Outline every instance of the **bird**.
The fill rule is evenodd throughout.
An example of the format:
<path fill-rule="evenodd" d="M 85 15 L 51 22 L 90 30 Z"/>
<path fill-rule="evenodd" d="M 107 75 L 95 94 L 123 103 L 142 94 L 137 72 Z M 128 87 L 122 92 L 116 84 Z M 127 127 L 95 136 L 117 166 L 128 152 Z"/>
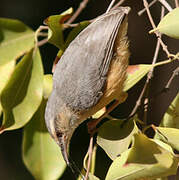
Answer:
<path fill-rule="evenodd" d="M 127 68 L 130 54 L 129 49 L 129 43 L 127 35 L 128 23 L 128 19 L 127 17 L 131 7 L 118 7 L 107 12 L 94 19 L 94 21 L 83 30 L 77 36 L 70 44 L 67 48 L 56 66 L 53 76 L 53 88 L 51 94 L 48 99 L 45 111 L 45 123 L 50 134 L 57 144 L 60 146 L 63 157 L 67 165 L 70 165 L 68 149 L 72 135 L 77 127 L 84 121 L 114 100 L 118 103 L 122 103 L 126 98 L 126 93 L 122 91 L 125 81 Z"/>

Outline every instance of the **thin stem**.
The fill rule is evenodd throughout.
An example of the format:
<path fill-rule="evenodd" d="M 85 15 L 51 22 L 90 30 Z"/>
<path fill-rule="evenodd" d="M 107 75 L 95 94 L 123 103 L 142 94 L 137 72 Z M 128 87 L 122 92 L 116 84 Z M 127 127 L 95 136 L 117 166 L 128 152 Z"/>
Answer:
<path fill-rule="evenodd" d="M 149 20 L 154 30 L 156 27 L 156 26 L 154 22 L 149 9 L 149 5 L 147 1 L 145 0 L 143 0 L 144 8 L 145 6 L 148 16 Z M 162 40 L 160 36 L 160 33 L 156 31 L 157 32 L 154 32 L 156 35 L 162 47 L 164 52 L 166 53 L 169 58 L 170 56 L 170 54 L 167 47 L 163 41 Z"/>
<path fill-rule="evenodd" d="M 126 1 L 124 0 L 120 0 L 112 9 L 112 10 L 118 7 Z"/>
<path fill-rule="evenodd" d="M 112 0 L 109 6 L 108 7 L 107 11 L 105 12 L 108 13 L 109 12 L 116 0 Z"/>
<path fill-rule="evenodd" d="M 35 48 L 36 50 L 38 46 L 39 47 L 43 45 L 48 42 L 48 38 L 46 38 L 38 42 L 38 38 L 39 36 L 46 37 L 48 36 L 48 33 L 44 33 L 40 31 L 44 30 L 48 30 L 49 29 L 48 26 L 41 26 L 36 30 L 35 35 Z"/>
<path fill-rule="evenodd" d="M 37 45 L 39 47 L 47 43 L 48 42 L 48 38 L 44 39 L 38 42 Z"/>
<path fill-rule="evenodd" d="M 155 50 L 154 57 L 153 55 L 152 65 L 154 65 L 155 64 L 158 57 L 159 52 L 160 48 L 160 42 L 158 37 L 157 44 Z M 154 68 L 152 68 L 149 73 L 148 72 L 147 78 L 151 79 L 153 75 L 153 72 Z M 165 10 L 163 6 L 161 8 L 161 15 L 160 19 L 161 19 L 165 16 L 164 15 Z M 161 34 L 159 34 L 160 40 L 161 38 Z"/>
<path fill-rule="evenodd" d="M 176 8 L 179 7 L 179 5 L 178 0 L 175 0 L 175 4 Z"/>
<path fill-rule="evenodd" d="M 142 90 L 140 95 L 139 96 L 138 101 L 137 99 L 136 104 L 129 116 L 129 117 L 133 116 L 136 112 L 138 108 L 141 104 L 141 101 L 144 95 L 145 91 L 147 87 L 148 82 L 146 80 L 146 82 Z"/>
<path fill-rule="evenodd" d="M 68 20 L 66 24 L 71 24 L 79 15 L 86 6 L 89 0 L 83 0 L 80 4 L 78 8 L 71 18 Z"/>
<path fill-rule="evenodd" d="M 149 73 L 148 72 L 147 79 L 140 95 L 136 103 L 136 104 L 131 113 L 130 116 L 133 116 L 136 112 L 138 108 L 141 104 L 142 99 L 145 93 L 151 79 L 153 74 L 153 67 Z M 160 47 L 160 43 L 158 38 L 157 44 L 155 50 L 155 51 L 152 62 L 153 66 L 155 64 L 159 53 Z M 148 105 L 144 106 L 144 120 L 146 121 L 148 109 Z M 164 9 L 162 6 L 161 13 L 161 19 L 163 18 L 164 14 Z M 148 98 L 149 97 L 145 98 L 144 103 L 146 104 L 147 101 L 148 103 Z M 161 39 L 161 34 L 160 37 Z M 147 8 L 146 9 L 147 11 Z"/>
<path fill-rule="evenodd" d="M 88 178 L 90 170 L 92 157 L 93 147 L 93 135 L 92 137 L 91 135 L 90 140 L 88 151 L 88 161 L 86 173 L 85 178 L 84 180 L 88 180 Z"/>
<path fill-rule="evenodd" d="M 138 12 L 138 15 L 141 16 L 146 10 L 146 8 L 144 8 Z M 149 7 L 148 5 L 149 8 L 157 2 L 159 0 L 153 0 L 150 4 L 149 2 Z"/>
<path fill-rule="evenodd" d="M 171 6 L 169 5 L 167 1 L 163 0 L 158 0 L 169 12 L 173 10 Z"/>
<path fill-rule="evenodd" d="M 168 82 L 166 86 L 165 85 L 165 89 L 169 89 L 170 86 L 172 82 L 175 77 L 175 76 L 179 75 L 179 67 L 177 67 L 173 72 L 173 73 Z"/>

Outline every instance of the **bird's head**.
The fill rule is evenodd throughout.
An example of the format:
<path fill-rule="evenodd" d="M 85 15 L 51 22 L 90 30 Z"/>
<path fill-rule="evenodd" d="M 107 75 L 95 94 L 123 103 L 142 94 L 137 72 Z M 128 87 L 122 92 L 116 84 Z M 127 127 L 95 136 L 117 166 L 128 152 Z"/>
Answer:
<path fill-rule="evenodd" d="M 72 111 L 68 108 L 66 106 L 62 101 L 59 103 L 53 91 L 52 93 L 48 100 L 45 112 L 45 120 L 47 128 L 50 134 L 57 144 L 60 146 L 63 157 L 68 166 L 69 165 L 68 150 L 69 144 L 73 133 L 77 125 L 78 120 L 78 116 Z"/>

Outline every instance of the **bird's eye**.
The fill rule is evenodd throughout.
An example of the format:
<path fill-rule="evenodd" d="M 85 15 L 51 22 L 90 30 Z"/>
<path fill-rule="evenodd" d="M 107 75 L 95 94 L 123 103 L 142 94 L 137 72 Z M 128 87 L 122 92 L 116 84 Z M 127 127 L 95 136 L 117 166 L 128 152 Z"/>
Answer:
<path fill-rule="evenodd" d="M 58 130 L 56 134 L 58 138 L 62 138 L 63 134 L 63 133 L 59 131 Z"/>

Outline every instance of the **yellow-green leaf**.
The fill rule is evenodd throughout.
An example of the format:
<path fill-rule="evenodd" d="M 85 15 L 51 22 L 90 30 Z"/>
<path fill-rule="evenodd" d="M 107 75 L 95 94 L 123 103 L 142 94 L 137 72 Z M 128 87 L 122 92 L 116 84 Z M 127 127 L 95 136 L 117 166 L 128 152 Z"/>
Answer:
<path fill-rule="evenodd" d="M 43 95 L 44 99 L 48 99 L 49 96 L 52 90 L 53 83 L 52 76 L 51 74 L 46 74 L 48 75 L 44 75 L 43 86 Z"/>
<path fill-rule="evenodd" d="M 51 43 L 60 49 L 64 50 L 65 47 L 63 35 L 63 26 L 64 20 L 65 22 L 67 18 L 68 19 L 73 11 L 73 10 L 71 7 L 70 9 L 59 15 L 53 15 L 48 17 L 45 21 L 45 22 L 48 26 L 49 27 L 48 38 L 49 42 Z"/>
<path fill-rule="evenodd" d="M 165 127 L 178 128 L 179 130 L 179 92 L 176 97 L 174 99 L 166 112 L 167 113 L 165 113 L 160 125 L 161 127 Z"/>
<path fill-rule="evenodd" d="M 15 67 L 15 61 L 9 61 L 11 62 L 6 63 L 8 64 L 0 65 L 0 96 L 3 89 L 7 83 Z M 2 110 L 1 101 L 0 103 L 0 116 L 2 112 Z"/>
<path fill-rule="evenodd" d="M 138 65 L 130 65 L 127 70 L 127 78 L 124 85 L 124 89 L 122 90 L 126 91 L 130 89 L 132 87 L 146 75 L 153 67 L 153 65 L 147 65 L 142 64 Z"/>
<path fill-rule="evenodd" d="M 99 128 L 98 132 L 97 141 L 98 145 L 102 147 L 109 157 L 113 160 L 117 157 L 123 152 L 127 150 L 131 142 L 133 134 L 138 132 L 137 126 L 136 126 L 134 121 L 133 120 L 133 119 L 128 120 L 130 121 L 124 122 L 124 120 L 111 120 L 106 122 Z"/>
<path fill-rule="evenodd" d="M 2 127 L 1 126 L 2 131 L 9 130 L 11 130 L 23 127 L 32 117 L 38 108 L 40 104 L 42 99 L 43 87 L 43 70 L 40 53 L 39 52 L 33 53 L 32 49 L 28 54 L 25 55 L 22 59 L 17 65 L 11 77 L 1 94 L 1 101 L 4 113 Z"/>
<path fill-rule="evenodd" d="M 30 50 L 34 45 L 34 32 L 27 26 L 21 22 L 17 20 L 5 18 L 0 18 L 0 65 L 6 64 L 6 63 L 10 61 L 15 60 L 21 56 L 26 52 Z"/>
<path fill-rule="evenodd" d="M 157 129 L 155 138 L 159 139 L 168 144 L 175 149 L 179 151 L 179 139 L 178 141 L 179 133 L 179 129 L 173 128 L 160 127 L 156 127 L 156 129 Z"/>
<path fill-rule="evenodd" d="M 23 160 L 26 166 L 31 173 L 34 177 L 35 179 L 40 180 L 56 180 L 61 176 L 65 169 L 66 165 L 65 161 L 64 161 L 59 147 L 51 137 L 47 130 L 45 126 L 44 113 L 45 112 L 46 100 L 43 100 L 39 108 L 32 118 L 30 122 L 25 126 L 23 135 L 22 152 Z M 49 86 L 51 86 L 50 83 Z"/>
<path fill-rule="evenodd" d="M 129 180 L 154 179 L 171 175 L 176 174 L 177 169 L 179 160 L 178 158 L 174 156 L 174 154 L 164 148 L 148 138 L 145 135 L 141 134 L 135 134 L 134 137 L 134 142 L 132 147 L 128 150 L 121 154 L 121 156 L 115 159 L 111 165 L 108 171 L 106 178 L 106 180 Z"/>
<path fill-rule="evenodd" d="M 158 31 L 169 36 L 173 38 L 179 39 L 179 8 L 176 8 L 174 9 L 165 16 L 164 17 L 160 22 L 157 27 L 157 28 L 149 32 L 151 33 L 155 31 Z"/>

